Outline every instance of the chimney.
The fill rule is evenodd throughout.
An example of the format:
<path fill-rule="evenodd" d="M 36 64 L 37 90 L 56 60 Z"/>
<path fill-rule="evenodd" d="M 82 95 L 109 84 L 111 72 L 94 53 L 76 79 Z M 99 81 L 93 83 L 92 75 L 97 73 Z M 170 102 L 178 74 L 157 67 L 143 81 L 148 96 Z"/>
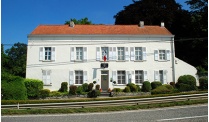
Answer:
<path fill-rule="evenodd" d="M 164 27 L 164 22 L 161 22 L 161 27 Z"/>
<path fill-rule="evenodd" d="M 144 27 L 144 21 L 140 21 L 139 25 L 141 26 L 139 27 Z"/>
<path fill-rule="evenodd" d="M 70 27 L 74 27 L 75 25 L 73 21 L 70 21 Z"/>

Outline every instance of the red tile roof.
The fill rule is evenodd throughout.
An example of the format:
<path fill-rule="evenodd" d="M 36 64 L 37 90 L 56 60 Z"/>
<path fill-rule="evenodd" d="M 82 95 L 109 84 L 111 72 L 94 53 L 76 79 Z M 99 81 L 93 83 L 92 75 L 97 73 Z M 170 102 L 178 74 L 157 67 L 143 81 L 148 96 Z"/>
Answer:
<path fill-rule="evenodd" d="M 148 26 L 140 27 L 137 25 L 76 25 L 73 27 L 68 26 L 70 25 L 40 25 L 30 34 L 35 35 L 75 35 L 172 35 L 165 27 L 155 26 Z"/>

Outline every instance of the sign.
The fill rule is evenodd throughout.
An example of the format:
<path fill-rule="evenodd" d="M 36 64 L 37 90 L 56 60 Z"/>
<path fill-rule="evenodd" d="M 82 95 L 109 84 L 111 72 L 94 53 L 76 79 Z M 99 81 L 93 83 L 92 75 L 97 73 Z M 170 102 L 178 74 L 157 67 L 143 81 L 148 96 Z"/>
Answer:
<path fill-rule="evenodd" d="M 108 63 L 101 63 L 100 67 L 103 68 L 108 68 Z"/>

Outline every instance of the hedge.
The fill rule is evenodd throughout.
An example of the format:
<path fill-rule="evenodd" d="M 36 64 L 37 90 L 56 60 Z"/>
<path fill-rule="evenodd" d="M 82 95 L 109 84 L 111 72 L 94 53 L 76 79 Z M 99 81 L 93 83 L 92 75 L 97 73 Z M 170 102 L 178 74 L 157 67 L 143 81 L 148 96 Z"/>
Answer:
<path fill-rule="evenodd" d="M 188 91 L 197 90 L 196 81 L 196 80 L 193 76 L 189 75 L 183 75 L 185 76 L 181 76 L 178 78 L 178 82 L 176 84 L 176 88 L 180 91 Z"/>
<path fill-rule="evenodd" d="M 159 81 L 155 81 L 151 83 L 152 90 L 153 89 L 154 89 L 162 85 L 163 84 Z"/>
<path fill-rule="evenodd" d="M 60 87 L 59 92 L 67 92 L 68 90 L 68 83 L 66 82 L 62 82 L 61 85 L 61 89 Z"/>
<path fill-rule="evenodd" d="M 41 80 L 31 79 L 25 79 L 24 81 L 26 89 L 27 89 L 27 92 L 28 98 L 38 98 L 39 92 L 39 91 L 43 89 L 43 82 Z"/>
<path fill-rule="evenodd" d="M 24 83 L 24 79 L 18 76 L 14 76 L 10 74 L 4 73 L 1 76 L 1 88 L 2 100 L 26 100 L 27 98 L 27 90 Z"/>
<path fill-rule="evenodd" d="M 200 84 L 199 88 L 203 90 L 208 89 L 208 77 L 201 77 L 199 80 L 199 86 Z"/>
<path fill-rule="evenodd" d="M 144 81 L 146 82 L 143 82 L 142 88 L 142 92 L 150 92 L 151 90 L 151 85 L 149 81 Z"/>

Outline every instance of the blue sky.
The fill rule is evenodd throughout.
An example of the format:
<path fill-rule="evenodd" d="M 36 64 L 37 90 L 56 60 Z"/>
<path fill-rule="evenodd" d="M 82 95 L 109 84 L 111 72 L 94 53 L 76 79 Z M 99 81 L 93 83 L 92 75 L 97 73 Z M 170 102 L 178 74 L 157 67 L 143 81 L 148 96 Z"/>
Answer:
<path fill-rule="evenodd" d="M 27 35 L 31 33 L 38 25 L 43 24 L 64 24 L 68 20 L 72 18 L 80 19 L 86 17 L 91 21 L 96 24 L 114 24 L 115 20 L 113 16 L 121 10 L 123 10 L 123 7 L 133 3 L 132 0 L 1 0 L 1 43 L 6 44 L 13 44 L 19 42 L 27 44 Z M 183 6 L 183 9 L 190 9 L 184 2 L 187 0 L 175 0 Z M 5 48 L 11 48 L 6 46 L 5 46 Z"/>

